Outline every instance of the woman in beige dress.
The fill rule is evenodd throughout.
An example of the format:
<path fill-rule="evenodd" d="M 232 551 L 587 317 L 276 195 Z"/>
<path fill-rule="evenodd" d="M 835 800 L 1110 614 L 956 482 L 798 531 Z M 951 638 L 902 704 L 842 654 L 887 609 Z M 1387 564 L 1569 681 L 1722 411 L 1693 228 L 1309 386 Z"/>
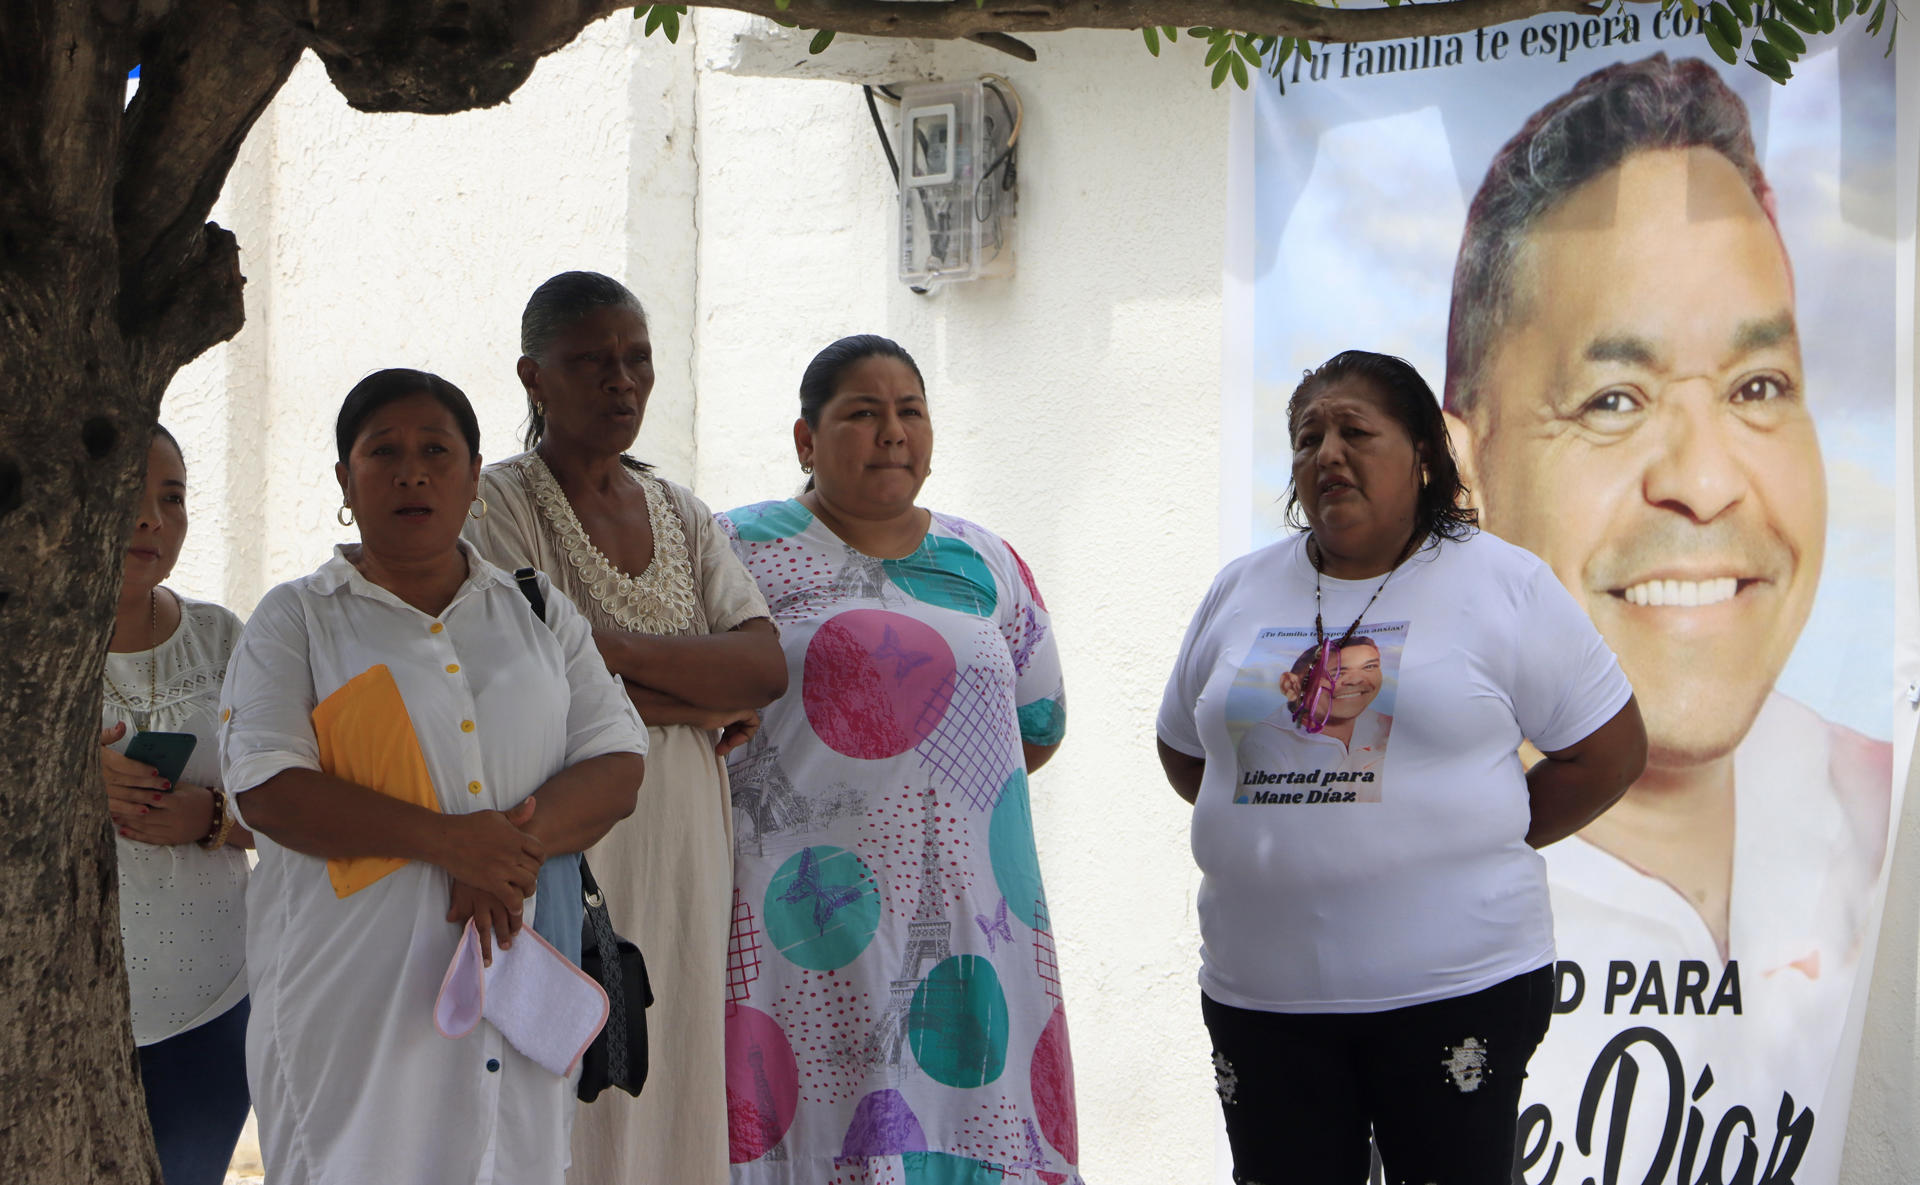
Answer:
<path fill-rule="evenodd" d="M 654 379 L 647 323 L 638 299 L 619 282 L 597 273 L 569 271 L 540 285 L 524 310 L 518 375 L 529 400 L 528 452 L 486 468 L 479 484 L 489 513 L 468 525 L 467 535 L 485 557 L 502 568 L 537 567 L 587 615 L 600 651 L 650 727 L 650 750 L 637 810 L 588 852 L 615 924 L 642 948 L 657 1001 L 648 1013 L 651 1076 L 638 1100 L 613 1091 L 578 1109 L 572 1138 L 574 1182 L 721 1185 L 728 1179 L 723 1023 L 727 939 L 731 914 L 731 812 L 723 755 L 759 726 L 756 710 L 784 694 L 788 673 L 765 600 L 698 498 L 624 454 L 636 439 Z"/>

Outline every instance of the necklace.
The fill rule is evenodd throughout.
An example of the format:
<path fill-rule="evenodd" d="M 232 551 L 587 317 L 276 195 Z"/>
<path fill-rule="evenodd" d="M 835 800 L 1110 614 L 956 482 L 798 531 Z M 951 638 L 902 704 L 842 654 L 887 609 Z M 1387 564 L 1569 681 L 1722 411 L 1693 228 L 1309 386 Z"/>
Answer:
<path fill-rule="evenodd" d="M 1365 615 L 1376 601 L 1388 582 L 1413 549 L 1412 541 L 1385 574 L 1360 612 L 1336 642 L 1328 638 L 1324 629 L 1322 610 L 1322 566 L 1316 555 L 1316 546 L 1309 535 L 1307 547 L 1308 557 L 1316 573 L 1315 592 L 1315 624 L 1316 654 L 1299 701 L 1293 708 L 1291 714 L 1295 724 L 1310 734 L 1322 733 L 1330 719 L 1333 693 L 1341 674 L 1341 654 L 1356 633 Z"/>
<path fill-rule="evenodd" d="M 103 671 L 110 689 L 134 715 L 137 728 L 144 728 L 143 714 L 149 717 L 157 703 L 157 656 L 154 652 L 157 647 L 157 588 L 149 591 L 150 622 L 149 641 L 149 695 L 146 701 L 146 713 L 134 709 L 129 697 L 115 684 L 110 674 Z"/>

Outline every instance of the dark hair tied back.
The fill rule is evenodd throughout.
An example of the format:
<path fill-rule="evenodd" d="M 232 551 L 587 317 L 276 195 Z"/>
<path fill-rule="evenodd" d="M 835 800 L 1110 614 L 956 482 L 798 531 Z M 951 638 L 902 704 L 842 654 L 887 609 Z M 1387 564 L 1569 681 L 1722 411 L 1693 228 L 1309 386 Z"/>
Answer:
<path fill-rule="evenodd" d="M 448 410 L 465 440 L 471 456 L 480 456 L 480 430 L 476 415 L 467 397 L 458 387 L 437 375 L 413 369 L 391 368 L 369 375 L 354 386 L 344 400 L 336 421 L 336 442 L 340 463 L 347 462 L 353 446 L 369 419 L 382 408 L 406 398 L 422 394 L 428 395 Z"/>
<path fill-rule="evenodd" d="M 522 311 L 520 338 L 521 353 L 543 367 L 549 364 L 552 340 L 591 314 L 605 308 L 628 309 L 646 323 L 646 312 L 636 295 L 618 280 L 600 273 L 576 270 L 557 274 L 537 287 Z M 538 447 L 545 434 L 544 416 L 529 402 L 528 425 L 523 438 L 524 447 L 530 451 Z M 621 458 L 627 466 L 645 472 L 651 467 L 625 455 Z"/>
<path fill-rule="evenodd" d="M 1322 388 L 1337 381 L 1356 378 L 1370 382 L 1381 395 L 1384 408 L 1409 435 L 1428 477 L 1417 493 L 1415 516 L 1416 537 L 1425 540 L 1436 536 L 1459 542 L 1477 530 L 1478 512 L 1465 504 L 1468 491 L 1461 478 L 1436 394 L 1413 366 L 1401 358 L 1363 350 L 1347 350 L 1307 373 L 1293 393 L 1288 404 L 1288 439 L 1292 441 L 1300 415 Z M 1305 530 L 1308 525 L 1300 508 L 1297 488 L 1290 482 L 1286 498 L 1286 522 L 1292 527 Z"/>
<path fill-rule="evenodd" d="M 912 356 L 895 341 L 872 333 L 842 337 L 821 350 L 808 365 L 801 379 L 799 393 L 802 419 L 811 427 L 818 427 L 822 410 L 837 392 L 845 372 L 855 364 L 868 358 L 881 357 L 898 360 L 911 369 L 924 390 L 924 379 Z"/>

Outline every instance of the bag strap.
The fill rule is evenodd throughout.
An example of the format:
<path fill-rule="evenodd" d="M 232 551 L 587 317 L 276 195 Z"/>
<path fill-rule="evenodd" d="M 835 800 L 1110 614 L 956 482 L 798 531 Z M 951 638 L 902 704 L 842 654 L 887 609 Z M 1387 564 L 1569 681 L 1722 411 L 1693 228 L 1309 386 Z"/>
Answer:
<path fill-rule="evenodd" d="M 581 880 L 585 924 L 600 959 L 601 982 L 609 1001 L 609 1012 L 605 1028 L 609 1048 L 621 1055 L 609 1058 L 608 1074 L 610 1085 L 633 1092 L 627 1057 L 629 1020 L 623 968 L 618 943 L 602 894 L 584 854 L 580 854 L 578 863 Z M 546 622 L 545 598 L 538 584 L 536 569 L 530 566 L 517 569 L 512 576 L 536 616 Z"/>
<path fill-rule="evenodd" d="M 627 1055 L 629 1032 L 628 999 L 618 943 L 600 890 L 583 853 L 579 860 L 586 927 L 600 958 L 601 983 L 608 997 L 609 1010 L 605 1028 L 607 1047 L 614 1055 L 609 1058 L 608 1072 L 609 1084 L 633 1092 Z"/>
<path fill-rule="evenodd" d="M 538 574 L 535 568 L 529 566 L 517 569 L 513 574 L 513 578 L 530 605 L 534 613 L 542 622 L 546 622 L 546 608 L 544 595 L 539 587 L 537 579 Z"/>

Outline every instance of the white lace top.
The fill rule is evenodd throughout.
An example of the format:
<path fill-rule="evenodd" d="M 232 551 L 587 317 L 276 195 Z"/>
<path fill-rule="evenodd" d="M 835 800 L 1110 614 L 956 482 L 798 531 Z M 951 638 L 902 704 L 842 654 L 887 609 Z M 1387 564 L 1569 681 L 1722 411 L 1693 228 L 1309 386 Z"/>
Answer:
<path fill-rule="evenodd" d="M 159 846 L 116 836 L 121 928 L 129 979 L 135 1042 L 147 1046 L 221 1016 L 247 994 L 244 958 L 247 857 L 232 846 L 211 853 L 194 844 Z M 177 595 L 183 611 L 179 628 L 152 651 L 107 654 L 103 693 L 102 728 L 125 722 L 128 732 L 114 747 L 122 752 L 139 729 L 193 733 L 199 740 L 184 770 L 183 782 L 219 786 L 218 709 L 229 656 L 242 629 L 239 619 L 227 608 Z"/>

